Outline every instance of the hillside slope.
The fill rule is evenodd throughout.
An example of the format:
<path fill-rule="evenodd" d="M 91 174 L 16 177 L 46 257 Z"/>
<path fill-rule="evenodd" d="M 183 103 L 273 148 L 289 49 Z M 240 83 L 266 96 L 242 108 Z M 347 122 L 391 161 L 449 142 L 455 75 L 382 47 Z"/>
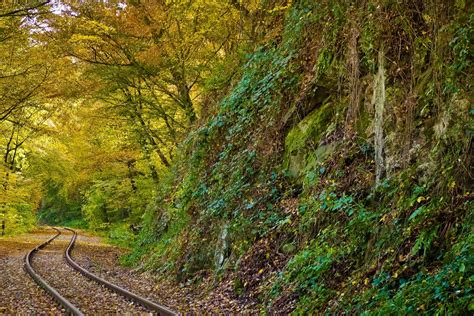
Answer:
<path fill-rule="evenodd" d="M 311 312 L 396 314 L 401 313 L 466 313 L 473 310 L 473 268 L 472 115 L 472 72 L 474 15 L 468 1 L 358 1 L 351 5 L 344 1 L 294 1 L 285 18 L 285 27 L 271 32 L 266 41 L 250 58 L 242 70 L 242 76 L 214 113 L 189 135 L 166 178 L 161 180 L 160 197 L 145 215 L 145 224 L 133 253 L 126 259 L 130 262 L 142 262 L 147 269 L 167 273 L 181 282 L 197 282 L 205 278 L 230 281 L 235 296 L 255 302 L 265 311 L 307 313 Z"/>

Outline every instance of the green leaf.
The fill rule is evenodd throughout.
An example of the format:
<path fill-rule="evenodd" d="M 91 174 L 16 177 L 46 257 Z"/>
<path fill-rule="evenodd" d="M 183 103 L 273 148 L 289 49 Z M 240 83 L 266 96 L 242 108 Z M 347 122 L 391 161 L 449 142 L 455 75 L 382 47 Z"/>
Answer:
<path fill-rule="evenodd" d="M 468 310 L 470 311 L 474 311 L 474 301 L 471 301 L 468 306 Z"/>
<path fill-rule="evenodd" d="M 424 206 L 420 207 L 413 212 L 408 219 L 410 221 L 411 221 L 415 218 L 425 210 Z"/>

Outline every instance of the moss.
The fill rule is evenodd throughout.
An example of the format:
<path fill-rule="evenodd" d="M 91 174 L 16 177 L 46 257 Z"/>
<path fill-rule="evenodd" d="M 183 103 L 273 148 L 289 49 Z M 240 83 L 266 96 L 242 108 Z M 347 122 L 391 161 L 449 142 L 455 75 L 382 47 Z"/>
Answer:
<path fill-rule="evenodd" d="M 285 139 L 285 150 L 283 164 L 283 169 L 288 172 L 292 176 L 297 177 L 302 175 L 302 171 L 306 169 L 310 166 L 322 161 L 334 150 L 335 144 L 325 145 L 320 144 L 321 140 L 330 127 L 330 124 L 336 112 L 336 108 L 333 102 L 327 102 L 320 107 L 314 110 L 289 131 Z"/>

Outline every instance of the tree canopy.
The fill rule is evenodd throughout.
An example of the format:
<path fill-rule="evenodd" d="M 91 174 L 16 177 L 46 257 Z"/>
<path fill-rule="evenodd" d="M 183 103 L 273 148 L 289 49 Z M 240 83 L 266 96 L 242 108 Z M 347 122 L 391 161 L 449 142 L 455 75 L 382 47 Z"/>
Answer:
<path fill-rule="evenodd" d="M 49 1 L 2 5 L 0 15 L 0 122 L 2 157 L 3 209 L 11 209 L 12 196 L 18 197 L 29 209 L 23 214 L 30 218 L 39 205 L 39 197 L 30 201 L 16 190 L 17 186 L 27 193 L 34 186 L 38 195 L 44 191 L 40 209 L 48 209 L 46 218 L 61 221 L 85 218 L 97 227 L 126 219 L 138 223 L 146 206 L 155 196 L 156 187 L 170 168 L 178 146 L 195 126 L 215 112 L 215 104 L 230 88 L 237 78 L 246 55 L 254 49 L 258 38 L 264 36 L 261 24 L 278 18 L 278 14 L 270 12 L 277 4 L 262 4 L 257 1 L 154 1 L 91 2 Z M 24 188 L 20 181 L 31 183 Z M 92 206 L 82 207 L 85 202 Z"/>

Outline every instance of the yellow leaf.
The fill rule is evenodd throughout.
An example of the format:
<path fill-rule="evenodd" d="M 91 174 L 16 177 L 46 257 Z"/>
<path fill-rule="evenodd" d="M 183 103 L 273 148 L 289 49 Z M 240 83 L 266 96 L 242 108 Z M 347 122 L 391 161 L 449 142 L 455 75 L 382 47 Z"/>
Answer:
<path fill-rule="evenodd" d="M 262 274 L 264 272 L 264 268 L 260 269 L 260 271 L 259 269 L 258 274 Z"/>
<path fill-rule="evenodd" d="M 430 16 L 427 14 L 423 14 L 423 19 L 424 19 L 426 23 L 430 23 L 432 20 L 431 16 Z"/>
<path fill-rule="evenodd" d="M 73 34 L 75 35 L 71 36 L 70 41 L 74 43 L 79 42 L 87 42 L 85 41 L 100 43 L 98 42 L 102 42 L 102 40 L 99 36 L 91 35 Z"/>
<path fill-rule="evenodd" d="M 370 281 L 369 278 L 367 278 L 364 280 L 364 284 L 367 285 L 368 285 Z"/>
<path fill-rule="evenodd" d="M 421 196 L 417 198 L 417 202 L 420 203 L 427 200 L 426 199 L 424 196 Z"/>
<path fill-rule="evenodd" d="M 424 304 L 420 306 L 417 308 L 417 311 L 424 311 L 426 308 Z"/>

